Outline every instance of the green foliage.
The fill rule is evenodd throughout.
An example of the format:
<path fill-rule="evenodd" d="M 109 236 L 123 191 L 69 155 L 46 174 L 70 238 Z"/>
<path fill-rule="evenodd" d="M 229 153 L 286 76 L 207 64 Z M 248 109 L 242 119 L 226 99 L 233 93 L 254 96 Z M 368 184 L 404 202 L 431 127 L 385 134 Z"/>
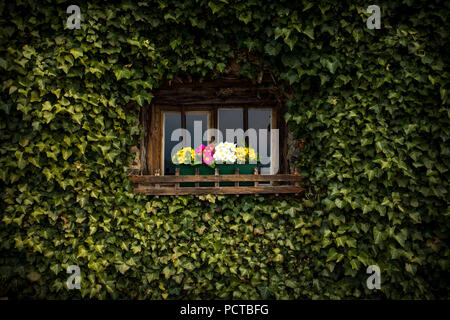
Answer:
<path fill-rule="evenodd" d="M 366 3 L 326 1 L 263 2 L 255 1 L 187 1 L 130 2 L 118 4 L 80 4 L 83 19 L 80 30 L 65 29 L 66 6 L 59 2 L 39 5 L 33 0 L 0 3 L 0 178 L 2 182 L 0 232 L 0 280 L 10 296 L 43 298 L 246 298 L 449 298 L 449 231 L 449 58 L 448 1 L 378 1 L 383 13 L 381 30 L 368 30 Z M 136 124 L 138 106 L 152 100 L 149 90 L 157 88 L 163 79 L 176 76 L 219 77 L 233 58 L 241 65 L 241 74 L 255 80 L 261 70 L 268 70 L 291 97 L 285 117 L 294 135 L 306 141 L 305 149 L 296 155 L 308 191 L 303 198 L 212 196 L 151 198 L 133 195 L 126 169 L 132 157 L 130 147 L 138 143 L 141 130 Z M 367 265 L 374 264 L 381 266 L 381 290 L 370 291 L 365 286 Z M 81 290 L 66 290 L 67 265 L 80 265 L 82 275 Z"/>

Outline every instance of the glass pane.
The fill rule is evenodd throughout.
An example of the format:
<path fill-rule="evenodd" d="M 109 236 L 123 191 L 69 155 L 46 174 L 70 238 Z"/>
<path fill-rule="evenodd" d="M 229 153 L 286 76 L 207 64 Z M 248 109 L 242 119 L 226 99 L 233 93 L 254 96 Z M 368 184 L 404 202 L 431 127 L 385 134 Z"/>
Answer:
<path fill-rule="evenodd" d="M 171 136 L 173 131 L 177 129 L 181 128 L 181 113 L 165 113 L 164 116 L 164 175 L 175 175 L 175 167 L 172 163 L 171 158 L 171 154 L 172 150 L 178 143 L 182 141 L 182 136 L 176 141 L 171 141 Z"/>
<path fill-rule="evenodd" d="M 187 131 L 191 133 L 191 142 L 190 147 L 195 148 L 201 144 L 208 145 L 208 140 L 203 140 L 203 136 L 205 132 L 208 128 L 208 113 L 199 113 L 186 113 L 186 127 Z M 194 122 L 197 122 L 198 127 L 196 128 Z M 189 141 L 187 141 L 188 145 L 189 147 Z"/>
<path fill-rule="evenodd" d="M 266 174 L 270 173 L 269 166 L 270 168 L 271 145 L 270 132 L 272 124 L 272 109 L 248 109 L 248 128 L 256 129 L 257 133 L 258 141 L 256 147 L 250 140 L 249 142 L 250 146 L 254 148 L 258 153 L 260 157 L 261 161 L 261 173 Z M 268 132 L 261 132 L 260 129 L 266 129 Z"/>
<path fill-rule="evenodd" d="M 243 144 L 243 141 L 238 141 L 237 137 L 234 138 L 234 141 L 229 141 L 226 137 L 226 129 L 242 129 L 242 131 L 244 127 L 243 120 L 243 109 L 218 109 L 218 123 L 219 129 L 222 133 L 224 141 L 237 143 L 239 144 Z"/>

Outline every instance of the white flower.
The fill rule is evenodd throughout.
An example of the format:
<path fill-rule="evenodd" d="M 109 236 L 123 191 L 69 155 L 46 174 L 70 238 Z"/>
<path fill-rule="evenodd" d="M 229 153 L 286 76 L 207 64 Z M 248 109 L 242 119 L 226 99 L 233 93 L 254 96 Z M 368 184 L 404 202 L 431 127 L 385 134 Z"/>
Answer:
<path fill-rule="evenodd" d="M 215 148 L 213 157 L 215 161 L 229 163 L 234 163 L 237 159 L 236 151 L 237 153 L 236 145 L 232 143 L 226 142 L 224 143 L 219 143 Z"/>

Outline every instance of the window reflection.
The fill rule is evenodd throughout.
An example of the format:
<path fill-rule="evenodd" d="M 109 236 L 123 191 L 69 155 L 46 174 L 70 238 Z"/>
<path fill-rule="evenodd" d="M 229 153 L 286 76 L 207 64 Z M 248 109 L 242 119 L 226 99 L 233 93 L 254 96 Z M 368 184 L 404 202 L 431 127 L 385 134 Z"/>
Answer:
<path fill-rule="evenodd" d="M 243 109 L 224 109 L 222 108 L 218 110 L 218 123 L 219 129 L 222 133 L 225 141 L 226 139 L 226 129 L 244 129 L 244 124 Z M 236 141 L 239 139 L 235 136 L 234 141 L 227 141 L 232 142 L 239 144 L 243 144 L 243 141 Z"/>
<path fill-rule="evenodd" d="M 271 140 L 272 114 L 272 109 L 248 109 L 248 128 L 256 129 L 258 133 L 258 140 L 257 145 L 252 145 L 251 141 L 250 146 L 256 150 L 260 157 L 261 161 L 261 173 L 265 174 L 269 174 L 270 170 L 271 144 Z M 265 138 L 265 144 L 261 140 L 264 136 L 260 134 L 260 129 L 267 129 L 267 134 Z"/>
<path fill-rule="evenodd" d="M 203 135 L 208 128 L 208 113 L 186 113 L 186 129 L 191 135 L 191 148 L 195 148 L 201 144 L 207 145 L 209 141 L 203 139 Z M 198 132 L 195 132 L 194 122 L 201 122 L 199 127 Z"/>

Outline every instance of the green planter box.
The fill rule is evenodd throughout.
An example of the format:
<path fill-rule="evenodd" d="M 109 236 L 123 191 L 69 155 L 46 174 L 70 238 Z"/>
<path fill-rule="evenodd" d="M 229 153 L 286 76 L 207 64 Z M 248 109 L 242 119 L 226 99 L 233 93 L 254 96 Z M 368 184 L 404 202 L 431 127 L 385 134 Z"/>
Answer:
<path fill-rule="evenodd" d="M 204 164 L 195 165 L 195 166 L 184 164 L 179 164 L 181 165 L 176 165 L 175 167 L 180 169 L 180 175 L 195 175 L 195 171 L 197 167 L 199 170 L 199 174 L 202 175 L 213 175 L 215 174 L 215 170 L 209 166 L 208 166 Z M 180 183 L 180 187 L 194 187 L 196 183 Z M 214 186 L 214 183 L 213 183 L 204 182 L 199 184 L 199 186 L 203 187 L 208 186 Z"/>
<path fill-rule="evenodd" d="M 237 167 L 239 170 L 239 174 L 254 174 L 254 169 L 259 165 L 255 164 L 216 164 L 220 175 L 234 174 Z M 193 166 L 184 164 L 179 165 L 175 167 L 180 169 L 180 175 L 195 175 L 195 169 L 198 168 L 200 175 L 215 175 L 215 169 L 210 167 L 205 164 L 201 164 Z M 180 187 L 194 187 L 196 183 L 180 183 Z M 239 186 L 252 186 L 255 184 L 252 182 L 239 182 Z M 219 186 L 234 186 L 234 182 L 221 182 Z M 214 183 L 204 182 L 199 184 L 200 187 L 207 186 L 214 186 Z"/>
<path fill-rule="evenodd" d="M 222 175 L 235 174 L 235 169 L 238 168 L 239 170 L 239 174 L 254 174 L 254 170 L 257 166 L 257 164 L 215 164 L 219 171 L 219 174 Z M 239 182 L 239 186 L 252 186 L 255 184 L 252 182 Z M 234 182 L 222 182 L 221 181 L 220 186 L 234 186 Z"/>

